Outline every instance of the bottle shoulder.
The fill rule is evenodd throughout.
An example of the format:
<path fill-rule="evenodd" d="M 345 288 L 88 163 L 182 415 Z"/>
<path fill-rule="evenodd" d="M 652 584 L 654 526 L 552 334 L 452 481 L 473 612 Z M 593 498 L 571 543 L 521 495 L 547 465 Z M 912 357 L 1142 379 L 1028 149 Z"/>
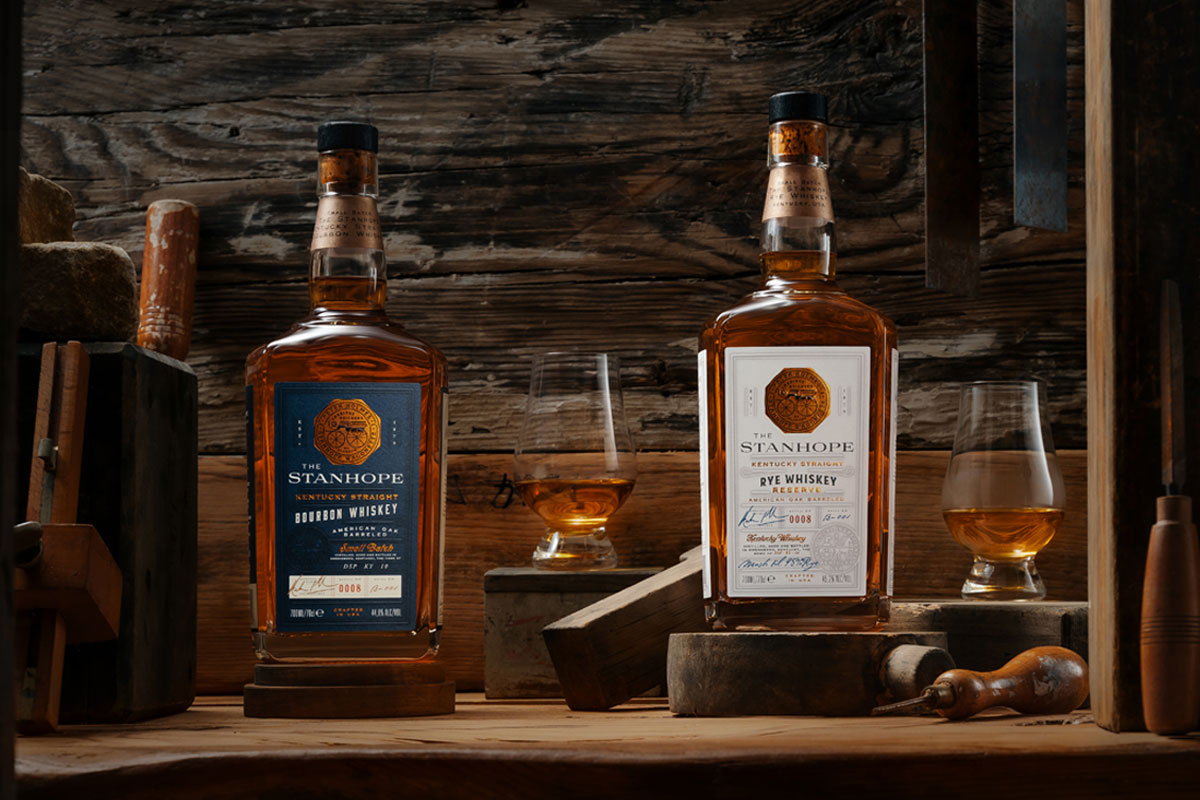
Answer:
<path fill-rule="evenodd" d="M 895 347 L 896 331 L 894 323 L 876 309 L 838 289 L 806 291 L 788 291 L 760 290 L 743 297 L 738 303 L 714 316 L 705 328 L 701 338 L 705 346 L 804 345 L 865 344 L 878 347 Z"/>
<path fill-rule="evenodd" d="M 436 347 L 397 324 L 384 320 L 366 323 L 333 323 L 305 318 L 281 336 L 256 348 L 248 357 L 246 367 L 248 381 L 259 379 L 272 383 L 281 380 L 378 380 L 418 379 L 445 386 L 446 358 Z"/>

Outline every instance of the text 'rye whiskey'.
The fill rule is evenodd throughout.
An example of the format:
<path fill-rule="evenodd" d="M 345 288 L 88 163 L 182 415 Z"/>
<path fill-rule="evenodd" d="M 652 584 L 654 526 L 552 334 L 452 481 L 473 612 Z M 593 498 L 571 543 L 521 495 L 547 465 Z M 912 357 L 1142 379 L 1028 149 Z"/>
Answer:
<path fill-rule="evenodd" d="M 702 530 L 706 555 L 703 584 L 707 618 L 715 629 L 872 630 L 888 621 L 891 589 L 895 430 L 896 335 L 893 323 L 837 286 L 834 220 L 827 177 L 825 96 L 787 91 L 770 99 L 769 176 L 762 222 L 762 280 L 755 291 L 713 319 L 702 333 L 698 356 L 701 435 Z"/>
<path fill-rule="evenodd" d="M 443 355 L 386 317 L 386 266 L 377 210 L 377 131 L 372 125 L 332 121 L 318 129 L 319 170 L 317 218 L 311 248 L 309 288 L 310 312 L 283 336 L 254 350 L 247 362 L 247 438 L 250 488 L 251 584 L 254 641 L 259 659 L 266 661 L 336 661 L 421 659 L 436 654 L 441 622 L 441 555 L 444 502 L 446 369 Z"/>

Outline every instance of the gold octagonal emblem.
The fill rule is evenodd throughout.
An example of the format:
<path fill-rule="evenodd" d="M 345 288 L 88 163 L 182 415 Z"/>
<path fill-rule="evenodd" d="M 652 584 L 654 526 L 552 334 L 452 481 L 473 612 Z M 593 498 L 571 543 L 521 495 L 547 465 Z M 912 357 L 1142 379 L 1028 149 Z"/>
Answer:
<path fill-rule="evenodd" d="M 361 465 L 379 448 L 381 440 L 381 420 L 362 399 L 335 399 L 314 419 L 314 446 L 334 465 Z"/>
<path fill-rule="evenodd" d="M 830 409 L 830 391 L 823 379 L 811 368 L 788 368 L 782 370 L 767 385 L 764 398 L 766 414 L 776 426 L 785 433 L 810 433 L 828 417 Z"/>

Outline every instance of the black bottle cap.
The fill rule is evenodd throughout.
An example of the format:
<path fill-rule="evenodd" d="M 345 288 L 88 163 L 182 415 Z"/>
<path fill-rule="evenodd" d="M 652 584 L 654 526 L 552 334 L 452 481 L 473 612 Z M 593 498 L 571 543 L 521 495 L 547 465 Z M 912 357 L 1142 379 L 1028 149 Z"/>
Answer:
<path fill-rule="evenodd" d="M 372 124 L 348 121 L 332 121 L 319 125 L 317 133 L 317 144 L 319 152 L 341 149 L 352 149 L 378 152 L 378 131 Z"/>
<path fill-rule="evenodd" d="M 773 123 L 785 120 L 810 120 L 820 122 L 826 122 L 827 116 L 826 96 L 822 94 L 802 91 L 789 91 L 775 94 L 769 98 L 769 122 Z"/>

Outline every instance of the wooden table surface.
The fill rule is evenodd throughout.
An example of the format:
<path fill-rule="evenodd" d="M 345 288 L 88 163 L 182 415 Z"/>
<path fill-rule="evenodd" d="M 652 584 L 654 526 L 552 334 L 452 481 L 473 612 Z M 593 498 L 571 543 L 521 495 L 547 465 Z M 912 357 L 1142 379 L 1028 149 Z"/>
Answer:
<path fill-rule="evenodd" d="M 485 701 L 481 695 L 461 694 L 454 716 L 389 720 L 269 720 L 244 718 L 238 698 L 206 698 L 184 714 L 134 725 L 70 727 L 56 736 L 18 739 L 17 750 L 18 787 L 22 800 L 56 797 L 188 798 L 487 797 L 555 798 L 724 797 L 784 789 L 789 797 L 816 797 L 818 792 L 836 792 L 837 796 L 1015 798 L 1200 797 L 1200 737 L 1162 738 L 1147 734 L 1112 734 L 1095 726 L 1086 712 L 1054 717 L 1023 717 L 1003 712 L 955 724 L 935 717 L 863 719 L 790 717 L 684 718 L 671 716 L 663 700 L 641 700 L 610 712 L 573 712 L 559 701 Z"/>

